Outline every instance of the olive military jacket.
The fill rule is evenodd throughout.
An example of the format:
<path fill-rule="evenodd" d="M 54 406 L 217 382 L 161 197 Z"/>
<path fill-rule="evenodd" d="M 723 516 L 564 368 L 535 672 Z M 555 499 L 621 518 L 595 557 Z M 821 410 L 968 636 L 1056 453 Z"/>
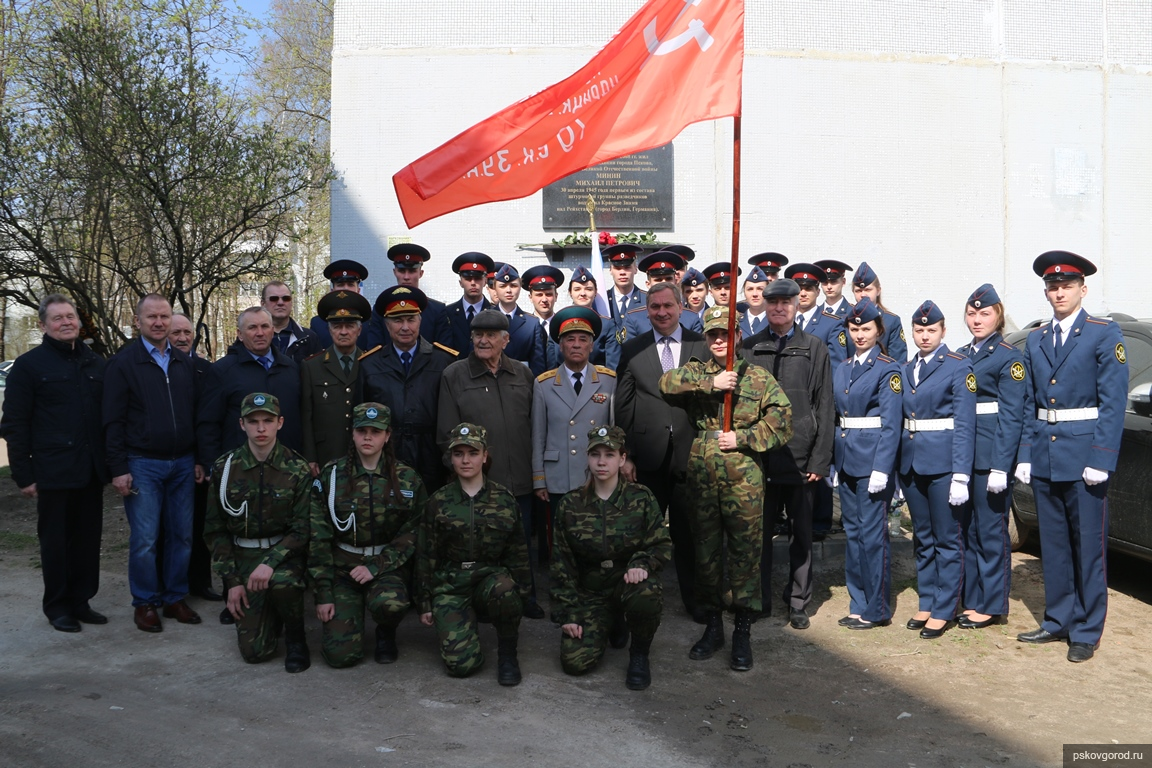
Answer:
<path fill-rule="evenodd" d="M 764 369 L 739 359 L 733 368 L 738 374 L 737 386 L 733 393 L 733 411 L 732 426 L 736 436 L 738 449 L 744 452 L 763 452 L 786 445 L 793 433 L 790 401 L 775 379 Z M 712 388 L 713 379 L 725 369 L 713 360 L 706 362 L 693 359 L 683 366 L 668 371 L 660 378 L 660 389 L 667 401 L 686 410 L 690 420 L 698 431 L 723 431 L 724 392 Z"/>
<path fill-rule="evenodd" d="M 242 573 L 237 563 L 236 539 L 265 540 L 271 544 L 264 549 L 263 563 L 274 569 L 292 558 L 304 558 L 308 543 L 312 477 L 307 463 L 302 456 L 278 442 L 264 463 L 257 461 L 246 443 L 221 456 L 214 465 L 208 499 L 204 538 L 212 554 L 214 569 L 223 581 L 226 590 L 246 583 L 249 573 Z"/>
<path fill-rule="evenodd" d="M 362 401 L 360 378 L 359 348 L 351 356 L 353 360 L 350 373 L 345 374 L 335 345 L 301 363 L 301 419 L 303 430 L 303 455 L 308 461 L 323 465 L 346 454 L 351 446 L 351 409 Z M 373 352 L 365 352 L 363 356 L 368 357 Z"/>
<path fill-rule="evenodd" d="M 374 471 L 367 471 L 356 457 L 346 456 L 326 465 L 312 484 L 310 540 L 308 566 L 318 604 L 334 603 L 334 586 L 339 570 L 348 571 L 363 564 L 373 576 L 400 568 L 409 563 L 415 554 L 419 524 L 427 499 L 423 483 L 416 471 L 400 462 L 396 466 L 397 487 L 393 489 L 390 474 L 381 472 L 381 465 Z M 342 547 L 362 550 L 357 552 Z"/>
<path fill-rule="evenodd" d="M 505 569 L 519 586 L 524 600 L 528 598 L 531 581 L 528 552 L 518 505 L 514 496 L 504 487 L 488 478 L 475 497 L 467 497 L 458 480 L 454 479 L 434 493 L 427 502 L 420 530 L 417 569 L 417 602 L 421 613 L 430 612 L 433 594 L 455 589 L 462 573 L 478 574 L 495 569 Z"/>
<path fill-rule="evenodd" d="M 580 488 L 564 496 L 559 504 L 555 523 L 554 556 L 551 568 L 551 596 L 554 613 L 560 624 L 580 623 L 583 616 L 581 592 L 609 590 L 619 584 L 628 568 L 644 568 L 650 576 L 659 572 L 670 557 L 672 545 L 663 514 L 650 490 L 642 485 L 621 480 L 610 498 L 602 501 L 592 487 Z"/>

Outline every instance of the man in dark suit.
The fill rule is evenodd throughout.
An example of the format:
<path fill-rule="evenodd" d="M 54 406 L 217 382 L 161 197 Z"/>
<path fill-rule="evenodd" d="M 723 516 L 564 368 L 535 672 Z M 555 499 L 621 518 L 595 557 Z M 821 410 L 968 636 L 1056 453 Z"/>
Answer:
<path fill-rule="evenodd" d="M 471 322 L 479 312 L 492 307 L 491 303 L 483 296 L 488 272 L 495 272 L 493 260 L 485 254 L 477 252 L 467 252 L 454 259 L 452 270 L 458 275 L 463 294 L 462 298 L 446 306 L 437 323 L 434 335 L 434 341 L 456 352 L 463 358 L 472 352 Z"/>
<path fill-rule="evenodd" d="M 518 301 L 521 291 L 521 280 L 518 272 L 512 265 L 504 264 L 494 275 L 493 282 L 498 304 L 497 308 L 509 318 L 509 342 L 504 353 L 513 359 L 527 364 L 535 377 L 546 371 L 546 345 L 544 328 L 518 306 Z"/>
<path fill-rule="evenodd" d="M 674 561 L 683 604 L 698 623 L 703 623 L 703 616 L 696 608 L 693 593 L 695 568 L 694 547 L 690 526 L 692 503 L 687 494 L 687 462 L 695 431 L 683 409 L 670 406 L 660 394 L 659 380 L 663 372 L 683 365 L 692 358 L 703 360 L 709 356 L 702 334 L 684 329 L 680 324 L 683 300 L 679 287 L 672 283 L 660 283 L 652 288 L 647 297 L 648 316 L 653 329 L 623 344 L 618 374 L 616 413 L 617 423 L 627 431 L 630 456 L 636 467 L 637 481 L 651 488 L 662 509 L 667 509 L 670 533 L 674 548 Z"/>
<path fill-rule="evenodd" d="M 393 264 L 393 273 L 397 286 L 420 290 L 420 281 L 424 275 L 424 263 L 431 259 L 430 252 L 423 246 L 413 243 L 400 243 L 388 248 L 387 257 Z M 439 318 L 446 308 L 445 303 L 426 296 L 426 307 L 421 313 L 421 336 L 430 342 L 436 341 L 434 335 Z M 367 322 L 362 336 L 366 341 L 365 347 L 370 350 L 378 345 L 388 346 L 389 341 L 387 324 L 374 308 L 371 319 Z"/>

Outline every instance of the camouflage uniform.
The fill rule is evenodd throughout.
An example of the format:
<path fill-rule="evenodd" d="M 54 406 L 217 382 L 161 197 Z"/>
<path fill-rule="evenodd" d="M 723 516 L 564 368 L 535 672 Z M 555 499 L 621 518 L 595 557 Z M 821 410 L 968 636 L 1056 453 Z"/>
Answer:
<path fill-rule="evenodd" d="M 220 457 L 213 467 L 205 526 L 205 539 L 212 553 L 214 570 L 222 579 L 225 591 L 237 586 L 245 586 L 252 571 L 263 563 L 275 570 L 267 590 L 247 593 L 249 606 L 236 622 L 238 644 L 243 657 L 249 664 L 266 660 L 275 654 L 282 626 L 288 630 L 286 636 L 297 631 L 303 642 L 303 605 L 305 558 L 309 535 L 310 469 L 303 457 L 277 441 L 265 462 L 258 462 L 246 444 Z M 226 508 L 221 503 L 221 483 L 227 483 L 223 494 Z"/>
<path fill-rule="evenodd" d="M 395 629 L 411 606 L 409 587 L 419 519 L 428 499 L 422 481 L 416 471 L 398 462 L 395 467 L 397 489 L 391 488 L 391 475 L 365 469 L 356 456 L 346 456 L 326 465 L 314 483 L 311 505 L 311 540 L 308 566 L 315 592 L 315 604 L 335 604 L 335 615 L 323 625 L 322 655 L 330 666 L 339 668 L 355 665 L 363 656 L 364 611 L 366 606 L 379 626 Z M 374 576 L 367 584 L 357 583 L 349 572 L 363 564 Z"/>
<path fill-rule="evenodd" d="M 551 566 L 552 590 L 551 594 L 555 620 L 562 624 L 577 623 L 583 628 L 582 639 L 562 635 L 561 658 L 563 669 L 570 674 L 583 674 L 597 664 L 604 652 L 612 616 L 623 610 L 630 631 L 636 640 L 650 641 L 659 626 L 663 604 L 659 572 L 671 554 L 671 541 L 655 498 L 647 488 L 621 479 L 613 495 L 602 501 L 591 487 L 576 490 L 564 496 L 558 506 L 555 533 L 555 556 Z M 626 584 L 622 577 L 630 568 L 644 568 L 649 577 L 639 584 Z"/>
<path fill-rule="evenodd" d="M 660 378 L 660 389 L 668 403 L 684 408 L 698 431 L 691 448 L 688 467 L 688 493 L 695 503 L 694 535 L 696 542 L 696 598 L 698 606 L 707 611 L 723 610 L 722 565 L 721 557 L 727 535 L 727 569 L 733 610 L 761 611 L 761 596 L 759 569 L 762 547 L 763 479 L 761 453 L 785 445 L 792 436 L 790 401 L 769 372 L 740 359 L 734 367 L 739 381 L 733 395 L 733 430 L 736 434 L 738 449 L 724 452 L 718 447 L 718 432 L 723 429 L 724 392 L 713 390 L 712 380 L 725 369 L 712 359 L 705 363 L 694 359 L 682 367 L 668 371 Z"/>
<path fill-rule="evenodd" d="M 504 487 L 488 479 L 476 497 L 468 497 L 455 479 L 433 493 L 428 502 L 421 527 L 417 577 L 418 602 L 421 613 L 432 612 L 444 662 L 451 676 L 465 677 L 483 665 L 476 616 L 491 620 L 499 637 L 516 637 L 528 588 L 531 583 L 527 546 L 515 497 Z"/>

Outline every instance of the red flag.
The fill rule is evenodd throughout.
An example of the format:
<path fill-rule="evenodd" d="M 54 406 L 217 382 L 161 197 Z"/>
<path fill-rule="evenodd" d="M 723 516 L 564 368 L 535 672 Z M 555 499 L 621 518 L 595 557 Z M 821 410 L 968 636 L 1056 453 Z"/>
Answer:
<path fill-rule="evenodd" d="M 406 224 L 411 228 L 440 215 L 479 204 L 524 197 L 565 176 L 598 163 L 665 144 L 691 123 L 740 114 L 743 55 L 743 0 L 649 0 L 587 65 L 563 81 L 515 104 L 467 130 L 394 174 L 393 181 Z"/>

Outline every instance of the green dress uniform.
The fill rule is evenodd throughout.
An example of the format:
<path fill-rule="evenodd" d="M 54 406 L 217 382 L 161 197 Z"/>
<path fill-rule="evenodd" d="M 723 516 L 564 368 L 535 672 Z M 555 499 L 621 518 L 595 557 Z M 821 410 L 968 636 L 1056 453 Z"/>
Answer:
<path fill-rule="evenodd" d="M 647 647 L 660 624 L 663 605 L 660 571 L 671 555 L 671 541 L 655 497 L 645 486 L 620 480 L 611 498 L 602 501 L 591 486 L 575 490 L 562 498 L 557 511 L 551 577 L 554 618 L 561 624 L 579 624 L 583 629 L 582 638 L 561 637 L 561 663 L 565 672 L 576 675 L 590 671 L 603 656 L 613 616 L 623 612 L 634 643 Z M 636 584 L 625 584 L 623 576 L 631 568 L 644 568 L 649 577 Z"/>
<path fill-rule="evenodd" d="M 326 465 L 313 483 L 311 510 L 311 541 L 308 565 L 317 604 L 335 604 L 335 615 L 323 625 L 322 656 L 330 666 L 340 668 L 354 665 L 363 658 L 364 611 L 366 607 L 377 624 L 378 645 L 385 634 L 394 648 L 395 630 L 411 606 L 409 590 L 419 519 L 428 499 L 420 476 L 411 468 L 397 462 L 393 476 L 382 464 L 372 471 L 366 470 L 356 456 L 346 456 Z M 362 585 L 349 576 L 352 569 L 365 565 L 374 578 Z M 378 652 L 376 661 L 392 661 L 393 655 Z"/>
<path fill-rule="evenodd" d="M 309 514 L 312 479 L 308 463 L 298 454 L 278 442 L 264 462 L 257 461 L 246 443 L 220 457 L 214 465 L 205 524 L 205 540 L 211 550 L 214 570 L 221 577 L 225 591 L 237 586 L 245 586 L 252 571 L 263 563 L 275 571 L 266 590 L 247 594 L 249 606 L 235 623 L 240 653 L 249 664 L 264 661 L 275 654 L 282 626 L 287 644 L 304 644 L 303 609 L 305 557 L 309 536 Z"/>
<path fill-rule="evenodd" d="M 502 646 L 502 654 L 510 643 L 513 659 L 523 607 L 531 583 L 527 546 L 515 497 L 504 487 L 486 478 L 478 494 L 469 498 L 456 478 L 432 494 L 426 506 L 421 528 L 417 574 L 418 603 L 421 613 L 432 612 L 446 669 L 451 676 L 464 677 L 478 669 L 483 663 L 476 617 L 492 621 Z M 474 431 L 482 429 L 472 425 L 460 427 Z"/>

